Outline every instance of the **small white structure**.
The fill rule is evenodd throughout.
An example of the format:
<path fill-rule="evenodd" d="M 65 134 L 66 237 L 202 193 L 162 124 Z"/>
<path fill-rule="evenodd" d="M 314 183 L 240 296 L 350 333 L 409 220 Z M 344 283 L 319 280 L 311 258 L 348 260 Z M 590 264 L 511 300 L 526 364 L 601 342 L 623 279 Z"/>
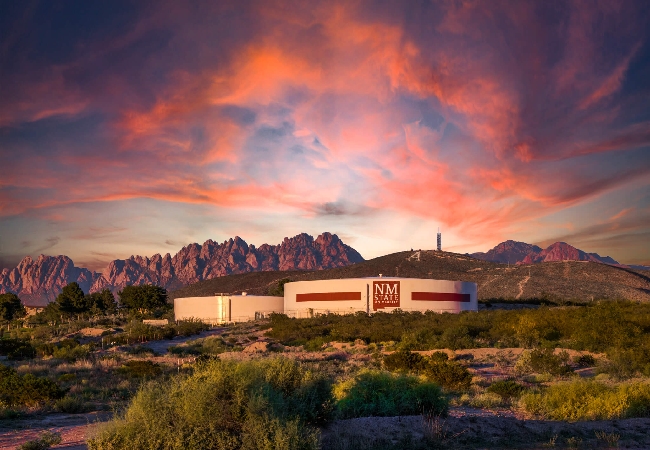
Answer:
<path fill-rule="evenodd" d="M 213 324 L 240 322 L 264 318 L 274 312 L 282 313 L 283 309 L 284 297 L 247 295 L 243 293 L 242 295 L 216 295 L 212 297 L 191 297 L 174 299 L 174 312 L 176 321 L 194 319 Z"/>

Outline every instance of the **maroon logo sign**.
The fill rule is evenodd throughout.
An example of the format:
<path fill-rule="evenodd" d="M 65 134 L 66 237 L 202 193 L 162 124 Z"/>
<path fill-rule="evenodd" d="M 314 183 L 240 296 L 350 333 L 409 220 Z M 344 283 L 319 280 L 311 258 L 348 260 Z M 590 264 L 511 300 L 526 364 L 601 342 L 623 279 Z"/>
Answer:
<path fill-rule="evenodd" d="M 373 309 L 376 310 L 388 307 L 400 307 L 400 281 L 373 281 Z"/>

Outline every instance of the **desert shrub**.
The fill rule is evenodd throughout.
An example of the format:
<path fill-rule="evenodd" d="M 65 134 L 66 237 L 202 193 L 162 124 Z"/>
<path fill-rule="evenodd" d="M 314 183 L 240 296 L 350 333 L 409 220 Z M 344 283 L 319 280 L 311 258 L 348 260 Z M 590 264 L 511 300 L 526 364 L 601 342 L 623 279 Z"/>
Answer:
<path fill-rule="evenodd" d="M 536 349 L 522 352 L 515 365 L 515 371 L 520 374 L 533 373 L 547 373 L 553 375 L 566 375 L 574 371 L 568 363 L 569 356 L 565 351 L 559 354 L 555 354 L 553 349 Z"/>
<path fill-rule="evenodd" d="M 154 378 L 162 373 L 162 369 L 159 364 L 145 360 L 132 360 L 127 362 L 121 367 L 118 370 L 122 373 L 130 377 L 137 378 Z"/>
<path fill-rule="evenodd" d="M 188 342 L 186 345 L 173 346 L 168 348 L 168 352 L 176 356 L 199 355 L 217 355 L 229 351 L 234 351 L 241 350 L 241 347 L 226 341 L 220 336 L 209 337 Z M 235 338 L 235 344 L 237 341 Z"/>
<path fill-rule="evenodd" d="M 469 388 L 472 380 L 472 376 L 468 369 L 456 362 L 452 361 L 431 361 L 424 371 L 424 375 L 431 381 L 447 389 L 461 391 Z"/>
<path fill-rule="evenodd" d="M 579 380 L 564 382 L 550 386 L 539 393 L 529 393 L 522 396 L 520 402 L 527 412 L 554 420 L 604 420 L 631 417 L 648 417 L 650 413 L 650 383 L 627 383 L 611 386 L 594 381 Z"/>
<path fill-rule="evenodd" d="M 388 372 L 374 371 L 363 371 L 353 377 L 334 386 L 334 394 L 338 401 L 338 415 L 344 419 L 357 417 L 378 416 L 393 416 L 419 414 L 423 413 L 440 415 L 447 414 L 448 404 L 439 387 L 435 384 L 423 381 L 416 377 L 405 375 L 395 375 Z"/>
<path fill-rule="evenodd" d="M 63 382 L 68 382 L 72 381 L 76 379 L 76 374 L 72 373 L 63 373 L 65 374 L 61 374 L 58 378 L 58 381 Z"/>
<path fill-rule="evenodd" d="M 36 352 L 34 348 L 30 343 L 20 339 L 2 338 L 4 339 L 0 339 L 0 355 L 7 356 L 7 359 L 14 360 L 18 360 L 26 358 L 32 358 L 36 356 Z"/>
<path fill-rule="evenodd" d="M 404 372 L 408 373 L 411 372 L 418 373 L 426 368 L 427 364 L 427 359 L 419 354 L 408 351 L 400 350 L 384 356 L 383 361 L 384 367 L 388 370 L 394 372 Z"/>
<path fill-rule="evenodd" d="M 0 364 L 0 404 L 7 406 L 33 406 L 61 398 L 64 394 L 57 384 L 48 379 L 37 377 L 31 374 L 20 375 L 14 369 Z"/>
<path fill-rule="evenodd" d="M 130 347 L 126 348 L 125 352 L 130 355 L 155 355 L 155 351 L 149 347 L 142 345 L 137 345 Z"/>
<path fill-rule="evenodd" d="M 197 320 L 188 320 L 184 321 L 181 321 L 174 325 L 172 327 L 177 335 L 184 336 L 189 336 L 193 335 L 198 334 L 206 330 L 210 329 L 209 325 L 201 321 Z"/>
<path fill-rule="evenodd" d="M 60 347 L 55 349 L 52 356 L 55 358 L 64 360 L 69 362 L 73 362 L 80 359 L 87 359 L 90 354 L 90 345 L 79 345 L 71 348 L 69 347 Z"/>
<path fill-rule="evenodd" d="M 55 409 L 60 412 L 72 414 L 81 413 L 86 411 L 86 405 L 83 400 L 77 397 L 71 396 L 66 396 L 56 401 L 54 405 Z"/>
<path fill-rule="evenodd" d="M 574 362 L 577 366 L 582 367 L 592 367 L 596 365 L 596 360 L 593 355 L 588 354 L 584 354 L 575 357 Z"/>
<path fill-rule="evenodd" d="M 516 398 L 520 396 L 525 389 L 525 387 L 515 381 L 510 379 L 511 380 L 500 380 L 493 383 L 487 388 L 487 391 L 496 394 L 505 399 Z"/>
<path fill-rule="evenodd" d="M 476 347 L 475 343 L 470 334 L 470 329 L 466 326 L 452 326 L 445 329 L 440 338 L 440 346 L 443 348 L 448 348 L 452 350 L 471 348 Z"/>
<path fill-rule="evenodd" d="M 18 450 L 48 450 L 51 446 L 60 444 L 62 442 L 62 438 L 60 434 L 53 432 L 47 431 L 40 435 L 38 439 L 25 442 L 25 443 L 18 447 Z"/>
<path fill-rule="evenodd" d="M 628 348 L 615 348 L 611 349 L 607 352 L 608 360 L 602 362 L 599 368 L 600 372 L 609 374 L 616 378 L 621 379 L 630 378 L 640 374 L 646 376 L 650 376 L 650 349 L 645 344 Z"/>
<path fill-rule="evenodd" d="M 88 444 L 90 449 L 161 449 L 214 448 L 225 449 L 272 449 L 305 450 L 318 448 L 318 433 L 311 425 L 324 421 L 332 407 L 331 388 L 326 380 L 305 369 L 296 362 L 282 358 L 242 362 L 213 360 L 198 366 L 191 376 L 177 377 L 165 382 L 152 382 L 142 387 L 133 399 L 124 414 L 104 426 Z"/>
<path fill-rule="evenodd" d="M 485 392 L 475 395 L 463 394 L 459 400 L 462 405 L 466 405 L 475 408 L 481 408 L 486 409 L 495 408 L 499 407 L 504 406 L 504 398 L 497 394 L 492 392 Z"/>
<path fill-rule="evenodd" d="M 447 353 L 441 351 L 437 351 L 432 353 L 430 357 L 432 361 L 436 362 L 440 362 L 449 360 L 449 357 Z"/>

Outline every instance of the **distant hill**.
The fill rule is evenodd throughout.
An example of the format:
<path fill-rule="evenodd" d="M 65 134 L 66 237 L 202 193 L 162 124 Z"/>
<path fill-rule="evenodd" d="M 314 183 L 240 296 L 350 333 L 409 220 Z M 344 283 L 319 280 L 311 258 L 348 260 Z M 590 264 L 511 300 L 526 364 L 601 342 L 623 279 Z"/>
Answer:
<path fill-rule="evenodd" d="M 133 256 L 125 260 L 112 260 L 103 272 L 99 273 L 83 268 L 75 267 L 73 261 L 67 256 L 40 256 L 35 260 L 28 256 L 13 270 L 5 269 L 0 272 L 0 293 L 14 292 L 28 305 L 44 305 L 55 299 L 65 284 L 77 281 L 85 292 L 96 292 L 106 288 L 116 293 L 127 285 L 155 284 L 170 290 L 203 280 L 234 274 L 265 271 L 306 270 L 316 270 L 339 267 L 363 261 L 363 257 L 355 250 L 341 241 L 337 235 L 325 232 L 316 238 L 303 233 L 291 238 L 286 238 L 278 245 L 264 244 L 258 247 L 248 244 L 239 237 L 225 241 L 221 244 L 209 240 L 201 245 L 195 243 L 184 247 L 173 256 L 157 254 L 151 257 Z"/>
<path fill-rule="evenodd" d="M 235 275 L 199 282 L 170 293 L 171 298 L 191 296 L 209 296 L 219 292 L 230 293 L 248 292 L 252 294 L 264 294 L 282 278 L 288 278 L 292 281 L 364 277 L 379 275 L 454 280 L 472 281 L 477 283 L 479 299 L 503 298 L 508 299 L 537 299 L 545 297 L 558 299 L 588 301 L 595 299 L 625 299 L 650 302 L 650 276 L 640 271 L 587 261 L 544 262 L 532 265 L 509 265 L 480 260 L 466 255 L 433 251 L 416 251 L 395 253 L 340 268 L 306 272 L 275 272 Z"/>
<path fill-rule="evenodd" d="M 543 262 L 564 261 L 590 261 L 613 265 L 625 266 L 608 256 L 602 257 L 596 253 L 588 253 L 574 247 L 564 242 L 557 242 L 544 249 L 538 246 L 516 241 L 509 240 L 499 244 L 487 252 L 479 252 L 471 254 L 472 257 L 487 261 L 514 264 L 530 264 Z"/>

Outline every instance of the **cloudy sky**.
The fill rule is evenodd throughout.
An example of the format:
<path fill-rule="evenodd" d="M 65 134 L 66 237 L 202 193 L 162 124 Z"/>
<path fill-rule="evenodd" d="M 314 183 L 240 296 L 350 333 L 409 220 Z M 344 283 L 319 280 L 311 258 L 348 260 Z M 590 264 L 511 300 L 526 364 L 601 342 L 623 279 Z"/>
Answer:
<path fill-rule="evenodd" d="M 437 227 L 443 232 L 443 248 L 459 252 L 483 251 L 508 238 L 545 246 L 558 240 L 629 263 L 650 264 L 650 1 L 451 1 L 447 2 L 341 1 L 98 2 L 2 1 L 0 19 L 0 267 L 13 267 L 24 255 L 67 254 L 79 265 L 99 270 L 111 259 L 177 251 L 189 242 L 220 241 L 238 235 L 251 244 L 278 243 L 287 235 L 333 231 L 367 258 L 409 248 L 434 248 Z"/>

